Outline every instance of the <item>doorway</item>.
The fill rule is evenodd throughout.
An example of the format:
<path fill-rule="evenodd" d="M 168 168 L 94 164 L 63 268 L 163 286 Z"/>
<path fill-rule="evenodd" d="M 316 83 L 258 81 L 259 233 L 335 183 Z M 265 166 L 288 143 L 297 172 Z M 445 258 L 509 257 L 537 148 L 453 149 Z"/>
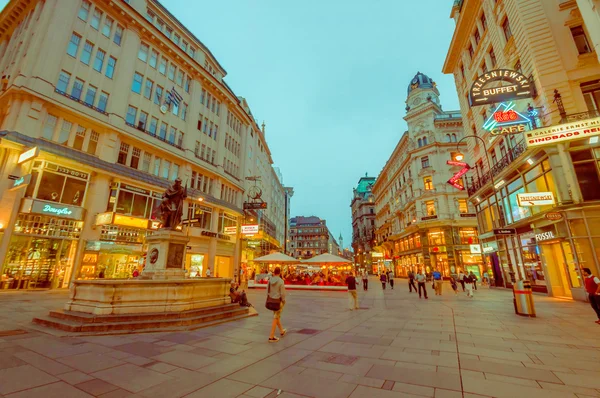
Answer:
<path fill-rule="evenodd" d="M 572 299 L 571 284 L 569 283 L 568 266 L 561 242 L 551 242 L 543 244 L 540 244 L 542 250 L 542 254 L 548 275 L 547 282 L 550 295 L 557 297 L 562 297 Z"/>

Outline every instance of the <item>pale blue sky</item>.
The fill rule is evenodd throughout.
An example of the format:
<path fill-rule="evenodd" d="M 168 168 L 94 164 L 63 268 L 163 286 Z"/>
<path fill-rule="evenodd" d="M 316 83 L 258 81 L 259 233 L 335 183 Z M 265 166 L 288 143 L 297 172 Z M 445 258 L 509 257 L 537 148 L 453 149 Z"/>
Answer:
<path fill-rule="evenodd" d="M 444 110 L 459 109 L 453 77 L 440 73 L 455 24 L 449 17 L 453 0 L 312 0 L 292 1 L 270 0 L 225 0 L 213 1 L 163 0 L 163 4 L 208 47 L 228 72 L 226 80 L 236 94 L 245 97 L 259 123 L 266 122 L 266 136 L 276 166 L 280 167 L 286 185 L 294 187 L 295 195 L 292 200 L 292 215 L 314 215 L 324 218 L 336 238 L 342 233 L 345 247 L 350 245 L 352 234 L 350 204 L 353 188 L 367 171 L 371 177 L 378 174 L 407 126 L 403 119 L 407 85 L 418 70 L 437 81 Z M 0 8 L 6 4 L 7 0 L 0 0 Z"/>

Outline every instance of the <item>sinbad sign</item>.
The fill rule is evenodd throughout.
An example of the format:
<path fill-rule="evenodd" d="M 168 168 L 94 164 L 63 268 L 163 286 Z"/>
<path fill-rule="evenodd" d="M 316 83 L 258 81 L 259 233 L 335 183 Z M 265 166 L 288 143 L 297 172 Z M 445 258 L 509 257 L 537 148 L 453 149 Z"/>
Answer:
<path fill-rule="evenodd" d="M 536 129 L 526 133 L 526 142 L 528 147 L 538 146 L 576 139 L 600 135 L 600 118 L 595 118 L 586 120 L 563 124 L 545 128 Z"/>

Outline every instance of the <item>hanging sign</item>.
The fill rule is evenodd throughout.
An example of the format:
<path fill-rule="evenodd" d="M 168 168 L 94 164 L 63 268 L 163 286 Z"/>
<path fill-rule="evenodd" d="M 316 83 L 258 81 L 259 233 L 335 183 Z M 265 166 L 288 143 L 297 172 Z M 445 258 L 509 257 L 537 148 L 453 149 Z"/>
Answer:
<path fill-rule="evenodd" d="M 235 226 L 227 226 L 229 227 L 224 227 L 224 233 L 230 235 L 235 235 L 237 232 L 237 227 Z"/>
<path fill-rule="evenodd" d="M 518 71 L 505 69 L 498 69 L 487 72 L 478 78 L 473 84 L 469 92 L 470 107 L 503 102 L 510 100 L 520 99 L 533 97 L 533 86 L 527 77 Z M 494 82 L 501 82 L 506 84 L 498 86 L 493 85 Z"/>
<path fill-rule="evenodd" d="M 39 147 L 34 147 L 32 148 L 27 150 L 19 155 L 17 162 L 17 164 L 21 164 L 38 156 L 39 154 Z"/>
<path fill-rule="evenodd" d="M 559 220 L 563 218 L 562 214 L 558 212 L 548 212 L 550 213 L 546 213 L 545 216 L 546 219 L 554 221 Z"/>
<path fill-rule="evenodd" d="M 554 196 L 552 192 L 537 192 L 535 193 L 525 193 L 517 194 L 518 205 L 522 207 L 526 207 L 546 205 L 551 205 L 555 204 Z"/>
<path fill-rule="evenodd" d="M 598 118 L 590 119 L 543 128 L 536 129 L 531 131 L 526 134 L 526 142 L 528 147 L 532 147 L 577 139 L 600 135 L 600 117 Z"/>
<path fill-rule="evenodd" d="M 471 244 L 470 247 L 470 253 L 473 254 L 480 254 L 482 253 L 482 249 L 480 245 L 478 244 Z"/>
<path fill-rule="evenodd" d="M 32 175 L 28 174 L 26 175 L 15 179 L 14 178 L 12 187 L 9 188 L 9 191 L 17 190 L 18 189 L 26 186 L 30 183 Z"/>
<path fill-rule="evenodd" d="M 454 174 L 447 182 L 447 183 L 460 190 L 465 190 L 464 186 L 459 183 L 459 181 L 463 175 L 465 175 L 471 167 L 466 163 L 462 162 L 452 161 L 447 161 L 447 164 L 451 165 L 462 166 L 463 166 L 463 168 Z"/>
<path fill-rule="evenodd" d="M 521 133 L 525 131 L 531 123 L 531 119 L 517 111 L 514 110 L 515 104 L 514 102 L 509 102 L 507 103 L 501 103 L 483 125 L 482 127 L 487 130 L 493 135 L 503 135 Z"/>
<path fill-rule="evenodd" d="M 241 233 L 244 235 L 250 235 L 257 234 L 259 231 L 259 226 L 255 224 L 256 225 L 242 225 L 241 228 Z"/>

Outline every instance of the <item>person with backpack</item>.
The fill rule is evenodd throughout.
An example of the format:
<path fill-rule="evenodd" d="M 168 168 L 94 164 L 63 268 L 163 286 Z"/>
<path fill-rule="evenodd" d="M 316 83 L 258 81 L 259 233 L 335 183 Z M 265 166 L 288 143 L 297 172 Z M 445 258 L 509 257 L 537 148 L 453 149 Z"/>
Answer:
<path fill-rule="evenodd" d="M 455 275 L 451 275 L 450 279 L 450 283 L 453 290 L 456 296 L 458 293 L 458 285 L 457 281 L 454 276 Z"/>
<path fill-rule="evenodd" d="M 592 274 L 590 268 L 583 268 L 584 277 L 585 285 L 586 292 L 588 293 L 588 297 L 590 304 L 594 310 L 598 318 L 598 320 L 594 322 L 600 325 L 600 279 Z"/>
<path fill-rule="evenodd" d="M 277 266 L 273 272 L 273 276 L 269 279 L 268 284 L 267 293 L 266 308 L 274 312 L 273 319 L 269 339 L 269 343 L 274 343 L 279 341 L 279 338 L 275 337 L 276 328 L 279 328 L 281 338 L 286 335 L 287 330 L 281 325 L 281 314 L 286 302 L 286 294 L 284 285 L 284 281 L 280 277 L 281 273 L 281 269 Z"/>

